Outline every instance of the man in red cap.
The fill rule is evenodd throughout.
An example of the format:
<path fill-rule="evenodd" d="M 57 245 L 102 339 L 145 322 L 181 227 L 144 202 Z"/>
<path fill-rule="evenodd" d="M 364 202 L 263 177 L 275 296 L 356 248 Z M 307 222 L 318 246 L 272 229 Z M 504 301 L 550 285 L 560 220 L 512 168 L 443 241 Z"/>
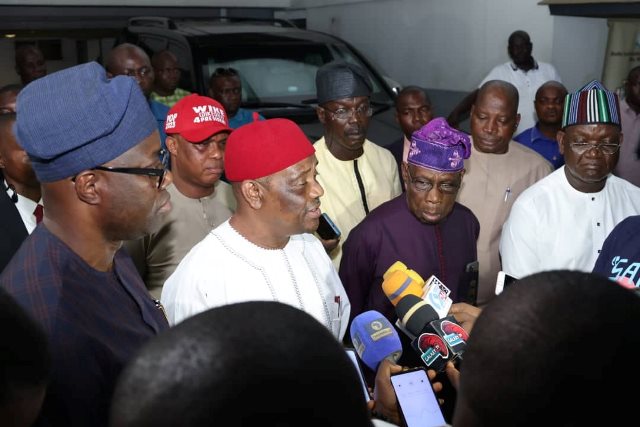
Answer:
<path fill-rule="evenodd" d="M 165 128 L 167 135 L 166 144 L 171 157 L 174 186 L 169 186 L 173 208 L 160 229 L 156 232 L 135 241 L 128 241 L 126 245 L 147 287 L 154 298 L 159 299 L 164 282 L 173 272 L 179 263 L 189 250 L 213 229 L 230 217 L 235 206 L 235 202 L 230 185 L 220 180 L 224 167 L 225 145 L 231 130 L 228 126 L 227 114 L 221 104 L 210 98 L 193 94 L 183 98 L 172 107 L 167 116 Z"/>
<path fill-rule="evenodd" d="M 328 328 L 341 341 L 347 329 L 350 307 L 346 293 L 331 261 L 319 240 L 311 234 L 318 226 L 320 214 L 320 198 L 325 192 L 316 179 L 317 162 L 314 148 L 297 125 L 288 119 L 272 119 L 250 123 L 234 130 L 227 143 L 226 177 L 231 181 L 238 208 L 230 219 L 212 231 L 189 252 L 166 282 L 162 292 L 162 299 L 170 324 L 175 324 L 189 317 L 212 307 L 252 300 L 269 300 L 283 302 L 307 312 Z"/>

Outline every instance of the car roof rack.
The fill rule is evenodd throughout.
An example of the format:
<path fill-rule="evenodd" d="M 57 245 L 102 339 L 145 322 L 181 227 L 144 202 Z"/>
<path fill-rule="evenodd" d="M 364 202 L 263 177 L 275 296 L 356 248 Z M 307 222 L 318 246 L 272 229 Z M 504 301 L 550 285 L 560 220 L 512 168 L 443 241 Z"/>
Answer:
<path fill-rule="evenodd" d="M 177 28 L 174 21 L 170 18 L 157 16 L 140 16 L 134 17 L 128 19 L 128 26 L 133 26 L 152 27 L 168 29 L 175 29 Z"/>
<path fill-rule="evenodd" d="M 192 22 L 210 22 L 215 21 L 231 23 L 233 22 L 240 23 L 270 24 L 276 26 L 294 28 L 298 28 L 294 23 L 288 20 L 279 18 L 267 19 L 268 18 L 246 17 L 238 17 L 221 16 L 217 17 L 209 17 L 198 19 L 185 19 L 179 21 Z M 128 18 L 128 26 L 132 26 L 151 27 L 167 29 L 177 29 L 176 23 L 172 18 L 157 16 L 140 16 Z"/>

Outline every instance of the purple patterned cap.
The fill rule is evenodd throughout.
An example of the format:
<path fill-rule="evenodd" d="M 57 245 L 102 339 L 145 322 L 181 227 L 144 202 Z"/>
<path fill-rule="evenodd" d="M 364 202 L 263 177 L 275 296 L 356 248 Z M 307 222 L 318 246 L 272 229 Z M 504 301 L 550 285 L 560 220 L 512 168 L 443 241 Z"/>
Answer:
<path fill-rule="evenodd" d="M 411 139 L 411 146 L 408 155 L 407 163 L 422 167 L 437 170 L 443 172 L 454 172 L 462 170 L 464 166 L 463 159 L 469 158 L 471 151 L 471 145 L 469 136 L 463 132 L 450 127 L 444 118 L 439 117 L 431 120 L 421 128 L 413 133 Z"/>

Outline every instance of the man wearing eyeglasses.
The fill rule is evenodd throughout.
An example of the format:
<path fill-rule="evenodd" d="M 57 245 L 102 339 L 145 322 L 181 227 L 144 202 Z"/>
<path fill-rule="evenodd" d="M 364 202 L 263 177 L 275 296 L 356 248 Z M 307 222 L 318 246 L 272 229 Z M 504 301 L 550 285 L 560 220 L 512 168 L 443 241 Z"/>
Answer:
<path fill-rule="evenodd" d="M 107 55 L 105 62 L 105 67 L 108 77 L 112 77 L 122 75 L 133 77 L 140 87 L 157 122 L 157 127 L 160 134 L 162 147 L 166 149 L 165 141 L 166 139 L 165 126 L 165 122 L 169 107 L 150 98 L 154 83 L 155 75 L 149 57 L 145 51 L 138 46 L 128 43 L 123 43 L 113 48 Z"/>
<path fill-rule="evenodd" d="M 143 279 L 152 296 L 159 300 L 164 283 L 187 253 L 213 229 L 228 219 L 235 209 L 236 203 L 230 185 L 220 180 L 224 167 L 224 157 L 227 138 L 231 131 L 222 105 L 210 98 L 192 94 L 180 100 L 168 113 L 166 125 L 168 151 L 171 155 L 172 165 L 173 185 L 168 188 L 173 208 L 158 231 L 137 240 L 124 243 L 126 248 L 134 260 Z"/>
<path fill-rule="evenodd" d="M 339 268 L 342 251 L 341 242 L 347 238 L 351 230 L 372 210 L 381 204 L 399 195 L 401 191 L 397 165 L 390 151 L 366 139 L 366 134 L 373 111 L 370 101 L 372 87 L 368 76 L 360 66 L 342 61 L 333 61 L 319 68 L 316 75 L 316 85 L 318 102 L 317 115 L 324 128 L 324 136 L 314 143 L 318 160 L 319 181 L 326 191 L 321 199 L 323 211 L 327 213 L 341 231 L 341 239 L 322 241 L 335 266 Z"/>
<path fill-rule="evenodd" d="M 123 240 L 134 239 L 155 231 L 171 208 L 170 197 L 166 190 L 173 180 L 163 163 L 156 122 L 140 89 L 132 79 L 124 77 L 107 78 L 105 71 L 98 63 L 91 62 L 50 74 L 27 85 L 19 94 L 17 105 L 16 138 L 29 156 L 33 169 L 42 186 L 42 197 L 46 205 L 43 221 L 23 243 L 0 277 L 0 284 L 43 328 L 48 339 L 52 360 L 51 376 L 38 425 L 76 426 L 107 426 L 110 401 L 116 379 L 124 365 L 144 342 L 169 327 L 162 308 L 148 293 L 130 258 L 121 247 Z"/>
<path fill-rule="evenodd" d="M 171 108 L 181 99 L 191 93 L 178 87 L 182 72 L 180 68 L 176 57 L 174 53 L 168 50 L 162 50 L 154 54 L 151 59 L 151 63 L 153 67 L 155 76 L 153 86 L 153 90 L 150 95 L 150 98 Z"/>
<path fill-rule="evenodd" d="M 394 323 L 397 318 L 394 308 L 382 290 L 383 275 L 394 262 L 400 261 L 424 278 L 435 275 L 451 290 L 450 298 L 455 302 L 466 301 L 471 281 L 478 279 L 466 266 L 477 261 L 476 241 L 480 230 L 479 221 L 468 208 L 455 201 L 465 172 L 464 161 L 471 153 L 470 139 L 465 133 L 450 127 L 444 118 L 435 118 L 412 134 L 407 160 L 401 167 L 407 192 L 377 207 L 353 229 L 344 243 L 339 273 L 352 307 L 351 318 L 369 310 L 377 310 Z"/>
<path fill-rule="evenodd" d="M 503 228 L 500 246 L 503 270 L 507 273 L 518 278 L 541 271 L 559 269 L 591 271 L 600 252 L 605 239 L 614 227 L 628 216 L 640 214 L 640 189 L 611 173 L 617 162 L 623 138 L 620 126 L 620 109 L 617 95 L 607 89 L 599 82 L 594 80 L 576 92 L 566 95 L 562 129 L 558 134 L 559 147 L 565 158 L 565 166 L 533 185 L 517 199 Z"/>

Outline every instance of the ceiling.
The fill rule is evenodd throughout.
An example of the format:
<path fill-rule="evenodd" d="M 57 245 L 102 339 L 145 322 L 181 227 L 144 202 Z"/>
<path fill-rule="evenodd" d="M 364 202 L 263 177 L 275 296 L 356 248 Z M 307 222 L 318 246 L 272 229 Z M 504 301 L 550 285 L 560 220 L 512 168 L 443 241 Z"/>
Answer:
<path fill-rule="evenodd" d="M 537 3 L 541 5 L 548 5 L 551 15 L 609 18 L 640 18 L 640 1 L 618 0 L 544 0 Z"/>

